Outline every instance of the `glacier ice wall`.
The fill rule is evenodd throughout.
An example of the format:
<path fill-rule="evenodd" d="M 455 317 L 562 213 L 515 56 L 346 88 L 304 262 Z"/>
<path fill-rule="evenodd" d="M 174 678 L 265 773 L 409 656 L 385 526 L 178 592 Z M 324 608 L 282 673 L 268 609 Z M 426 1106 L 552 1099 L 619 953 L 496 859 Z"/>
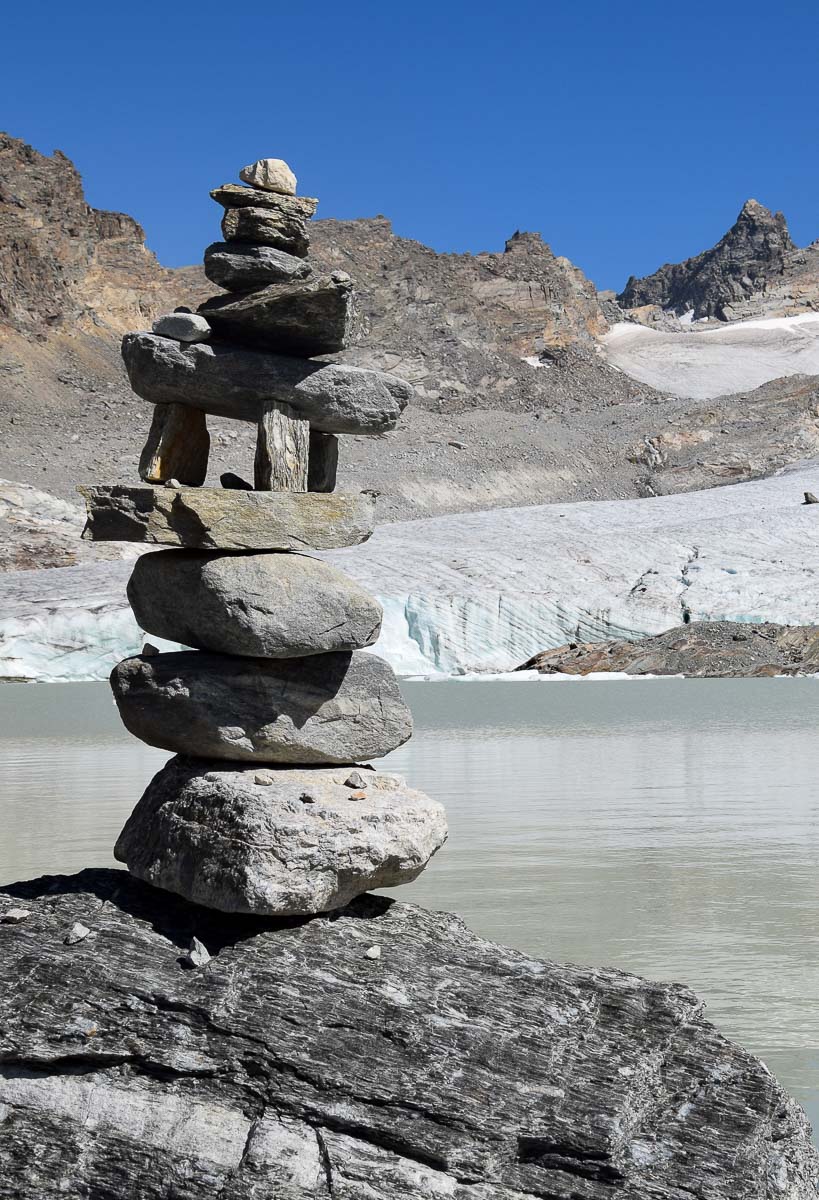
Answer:
<path fill-rule="evenodd" d="M 638 638 L 690 620 L 776 621 L 788 624 L 819 624 L 819 505 L 802 506 L 803 491 L 819 492 L 819 464 L 810 463 L 787 469 L 774 478 L 700 492 L 638 500 L 556 504 L 437 517 L 382 526 L 365 545 L 323 555 L 378 596 L 386 610 L 381 638 L 374 648 L 404 676 L 509 671 L 540 650 L 572 641 L 613 637 Z M 87 679 L 105 678 L 116 661 L 139 650 L 144 639 L 127 606 L 124 592 L 131 564 L 114 562 L 79 567 L 0 574 L 0 678 Z"/>

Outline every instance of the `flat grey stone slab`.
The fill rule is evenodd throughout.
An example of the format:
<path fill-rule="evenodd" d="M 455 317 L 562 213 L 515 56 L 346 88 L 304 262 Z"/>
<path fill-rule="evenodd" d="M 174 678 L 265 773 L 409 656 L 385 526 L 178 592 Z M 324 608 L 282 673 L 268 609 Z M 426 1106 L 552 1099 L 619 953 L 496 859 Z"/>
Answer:
<path fill-rule="evenodd" d="M 257 422 L 263 402 L 273 399 L 290 405 L 315 428 L 326 433 L 377 434 L 393 429 L 414 392 L 410 384 L 388 373 L 335 363 L 320 363 L 223 342 L 186 345 L 145 332 L 125 334 L 122 344 L 122 355 L 132 389 L 137 395 L 151 403 L 184 403 L 215 415 Z"/>
<path fill-rule="evenodd" d="M 206 277 L 216 285 L 230 291 L 242 292 L 275 283 L 289 282 L 296 279 L 309 277 L 313 270 L 306 260 L 271 247 L 237 243 L 215 242 L 206 248 L 204 255 L 204 269 Z"/>
<path fill-rule="evenodd" d="M 347 651 L 372 645 L 379 635 L 383 613 L 379 603 L 348 576 L 320 560 L 299 554 L 275 553 L 241 555 L 180 550 L 166 550 L 142 555 L 137 561 L 127 589 L 128 599 L 139 626 L 150 634 L 191 647 L 226 654 L 272 658 L 289 658 L 336 651 Z"/>
<path fill-rule="evenodd" d="M 260 775 L 257 768 L 175 757 L 152 780 L 117 840 L 115 855 L 138 878 L 203 905 L 228 912 L 278 916 L 305 915 L 341 907 L 371 888 L 395 887 L 414 880 L 446 838 L 446 819 L 442 804 L 407 786 L 399 776 L 366 771 L 367 787 L 356 792 L 344 784 L 350 769 L 271 769 Z"/>
<path fill-rule="evenodd" d="M 265 191 L 257 188 L 228 183 L 210 191 L 210 195 L 219 204 L 226 208 L 250 207 L 274 210 L 301 220 L 307 220 L 313 216 L 318 205 L 316 198 L 285 195 L 281 193 Z"/>
<path fill-rule="evenodd" d="M 101 485 L 79 489 L 86 501 L 88 520 L 82 535 L 85 540 L 140 542 L 200 549 L 249 550 L 321 550 L 351 546 L 365 541 L 373 531 L 375 499 L 372 493 L 263 492 L 216 488 L 149 486 Z"/>
<path fill-rule="evenodd" d="M 313 276 L 308 279 L 276 284 L 238 296 L 233 295 L 214 297 L 201 304 L 199 311 L 218 335 L 232 341 L 258 348 L 286 354 L 311 356 L 334 353 L 346 348 L 352 315 L 353 282 L 345 272 L 335 271 L 330 274 Z"/>
<path fill-rule="evenodd" d="M 192 651 L 126 658 L 111 673 L 111 685 L 123 723 L 134 736 L 151 745 L 183 755 L 239 761 L 307 765 L 353 763 L 385 755 L 409 739 L 413 722 L 392 669 L 378 656 L 365 651 L 326 654 L 283 660 L 237 657 Z"/>
<path fill-rule="evenodd" d="M 370 894 L 327 916 L 286 920 L 224 914 L 187 903 L 116 870 L 96 870 L 12 885 L 0 891 L 0 913 L 23 905 L 32 915 L 19 925 L 0 926 L 0 1104 L 3 1112 L 0 1193 L 27 1200 L 134 1196 L 186 1200 L 451 1200 L 695 1200 L 814 1200 L 819 1161 L 804 1114 L 760 1061 L 713 1028 L 690 989 L 606 969 L 544 961 L 479 938 L 456 916 Z M 77 921 L 97 935 L 68 948 L 62 939 Z M 205 966 L 191 969 L 189 953 L 195 937 L 211 957 Z"/>

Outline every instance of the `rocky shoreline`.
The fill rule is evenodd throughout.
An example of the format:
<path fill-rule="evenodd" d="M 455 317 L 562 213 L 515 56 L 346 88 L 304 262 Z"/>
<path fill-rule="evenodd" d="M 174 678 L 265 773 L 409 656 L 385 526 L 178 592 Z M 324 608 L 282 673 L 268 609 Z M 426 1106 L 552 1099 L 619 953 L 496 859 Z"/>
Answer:
<path fill-rule="evenodd" d="M 147 886 L 119 871 L 97 870 L 0 889 L 0 933 L 4 985 L 0 994 L 0 1193 L 11 1198 L 133 1195 L 142 1200 L 193 1200 L 206 1192 L 234 1200 L 273 1195 L 279 1200 L 432 1200 L 555 1200 L 675 1200 L 695 1196 L 716 1200 L 809 1200 L 819 1166 L 805 1117 L 761 1063 L 723 1037 L 703 1017 L 700 1003 L 689 990 L 612 971 L 539 961 L 475 937 L 458 918 L 369 895 L 328 916 L 280 921 L 216 913 Z"/>
<path fill-rule="evenodd" d="M 719 621 L 687 623 L 639 641 L 611 640 L 569 643 L 554 649 L 541 652 L 518 667 L 519 672 L 535 670 L 544 675 L 559 674 L 582 676 L 594 673 L 621 673 L 634 676 L 669 675 L 697 678 L 758 678 L 780 676 L 813 675 L 819 673 L 819 625 L 792 627 L 769 622 L 753 623 Z"/>

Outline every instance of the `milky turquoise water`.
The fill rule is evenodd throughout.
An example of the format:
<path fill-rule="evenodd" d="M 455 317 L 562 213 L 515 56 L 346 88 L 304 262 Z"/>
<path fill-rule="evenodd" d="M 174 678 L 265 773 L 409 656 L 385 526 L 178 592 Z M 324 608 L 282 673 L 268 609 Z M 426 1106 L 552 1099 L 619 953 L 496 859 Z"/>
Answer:
<path fill-rule="evenodd" d="M 819 681 L 775 680 L 704 680 L 405 683 L 416 722 L 416 737 L 384 763 L 447 804 L 451 839 L 418 882 L 393 894 L 461 914 L 477 932 L 543 957 L 626 968 L 648 976 L 683 981 L 705 997 L 715 1024 L 763 1058 L 819 1125 Z M 111 863 L 112 842 L 143 787 L 167 756 L 134 742 L 120 726 L 106 684 L 0 685 L 0 881 Z"/>

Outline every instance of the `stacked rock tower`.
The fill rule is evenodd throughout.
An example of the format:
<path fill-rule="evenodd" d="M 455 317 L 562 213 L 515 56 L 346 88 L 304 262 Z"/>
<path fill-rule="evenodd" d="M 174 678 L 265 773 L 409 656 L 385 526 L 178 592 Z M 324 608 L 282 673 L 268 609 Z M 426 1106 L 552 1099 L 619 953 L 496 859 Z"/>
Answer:
<path fill-rule="evenodd" d="M 138 878 L 222 911 L 272 915 L 309 914 L 339 907 L 369 888 L 399 885 L 416 877 L 447 836 L 441 805 L 368 764 L 409 739 L 412 720 L 390 667 L 366 649 L 379 637 L 382 613 L 377 601 L 341 572 L 309 553 L 363 542 L 373 532 L 374 496 L 334 492 L 339 433 L 374 434 L 392 429 L 411 395 L 410 385 L 387 374 L 313 359 L 345 348 L 352 319 L 352 280 L 344 273 L 319 274 L 308 261 L 308 225 L 318 201 L 295 195 L 295 177 L 283 161 L 265 158 L 241 170 L 245 186 L 226 184 L 210 193 L 224 208 L 223 240 L 205 251 L 205 272 L 226 294 L 157 319 L 151 331 L 125 335 L 121 352 L 135 394 L 155 405 L 151 430 L 139 464 L 143 485 L 82 488 L 88 507 L 86 538 L 135 541 L 173 547 L 142 555 L 128 583 L 128 597 L 140 627 L 148 633 L 193 649 L 158 653 L 153 647 L 116 665 L 110 680 L 123 722 L 135 737 L 176 754 L 149 785 L 117 840 L 115 854 Z M 236 475 L 222 475 L 221 487 L 203 487 L 208 467 L 207 413 L 253 422 L 258 426 L 253 487 Z"/>

